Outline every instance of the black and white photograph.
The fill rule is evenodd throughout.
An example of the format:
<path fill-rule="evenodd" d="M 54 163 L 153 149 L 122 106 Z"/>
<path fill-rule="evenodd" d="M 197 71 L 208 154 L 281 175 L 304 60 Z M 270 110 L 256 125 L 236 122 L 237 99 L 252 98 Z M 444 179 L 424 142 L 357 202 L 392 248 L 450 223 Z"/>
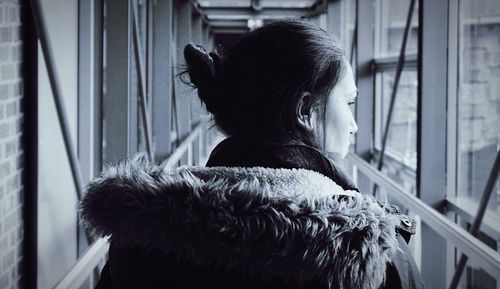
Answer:
<path fill-rule="evenodd" d="M 500 0 L 0 0 L 0 289 L 500 289 Z"/>

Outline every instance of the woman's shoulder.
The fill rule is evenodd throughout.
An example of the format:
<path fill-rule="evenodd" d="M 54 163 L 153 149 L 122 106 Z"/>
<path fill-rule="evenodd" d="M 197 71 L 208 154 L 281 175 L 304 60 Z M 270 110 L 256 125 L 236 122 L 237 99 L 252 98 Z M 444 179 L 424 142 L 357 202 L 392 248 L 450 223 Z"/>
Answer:
<path fill-rule="evenodd" d="M 384 277 L 387 262 L 398 247 L 395 228 L 399 220 L 382 207 L 370 196 L 343 189 L 330 179 L 316 172 L 304 169 L 277 169 L 258 167 L 183 167 L 171 169 L 139 160 L 130 160 L 110 169 L 89 185 L 81 206 L 85 222 L 99 235 L 111 235 L 112 240 L 131 247 L 138 246 L 174 252 L 182 259 L 187 259 L 197 264 L 217 264 L 224 271 L 249 273 L 256 270 L 263 274 L 285 279 L 294 276 L 301 282 L 317 279 L 327 282 L 348 282 L 352 288 L 378 288 Z M 354 259 L 350 256 L 363 256 Z"/>

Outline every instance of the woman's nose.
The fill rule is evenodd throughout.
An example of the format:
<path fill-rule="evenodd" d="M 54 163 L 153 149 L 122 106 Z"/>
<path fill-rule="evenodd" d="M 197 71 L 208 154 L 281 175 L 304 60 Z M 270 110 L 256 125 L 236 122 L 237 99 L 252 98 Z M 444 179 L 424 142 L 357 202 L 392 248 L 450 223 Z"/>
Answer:
<path fill-rule="evenodd" d="M 351 132 L 349 133 L 354 134 L 358 131 L 358 128 L 357 124 L 354 119 L 352 119 L 351 124 Z"/>

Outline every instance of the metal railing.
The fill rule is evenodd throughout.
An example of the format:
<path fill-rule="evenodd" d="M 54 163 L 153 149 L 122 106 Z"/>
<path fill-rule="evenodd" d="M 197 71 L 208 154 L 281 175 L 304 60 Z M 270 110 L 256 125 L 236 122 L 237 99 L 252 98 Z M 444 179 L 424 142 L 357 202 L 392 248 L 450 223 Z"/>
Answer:
<path fill-rule="evenodd" d="M 109 248 L 109 244 L 107 238 L 100 238 L 94 242 L 78 260 L 76 263 L 60 281 L 56 285 L 53 289 L 58 289 L 79 288 L 92 274 L 93 270 L 97 268 L 101 261 L 105 259 Z M 202 160 L 204 159 L 203 150 L 198 150 L 199 157 L 194 159 L 192 154 L 194 145 L 200 146 L 203 142 L 203 132 L 202 134 L 203 123 L 198 123 L 191 132 L 180 144 L 167 160 L 166 167 L 173 169 L 187 152 L 188 158 L 188 163 L 193 165 L 193 159 Z"/>
<path fill-rule="evenodd" d="M 88 277 L 91 277 L 94 270 L 105 256 L 108 251 L 109 247 L 108 240 L 104 238 L 100 238 L 93 243 L 80 258 L 73 268 L 71 270 L 53 289 L 79 288 L 83 284 Z"/>
<path fill-rule="evenodd" d="M 478 209 L 470 228 L 469 233 L 475 237 L 479 234 L 479 230 L 487 209 L 487 206 L 492 195 L 497 181 L 500 165 L 500 152 L 498 152 L 492 169 L 489 176 L 484 190 L 480 201 Z M 461 255 L 451 282 L 449 288 L 453 289 L 457 288 L 460 282 L 461 277 L 464 270 L 469 257 L 465 254 L 462 253 Z M 500 274 L 492 275 L 493 276 L 500 276 Z"/>
<path fill-rule="evenodd" d="M 360 157 L 349 153 L 347 161 L 351 161 L 355 169 L 358 170 L 381 188 L 387 191 L 390 196 L 407 207 L 411 211 L 420 216 L 422 222 L 431 228 L 438 234 L 452 244 L 470 259 L 481 265 L 482 269 L 492 276 L 500 276 L 500 254 L 489 247 L 470 233 L 416 197 L 406 192 L 403 188 Z"/>

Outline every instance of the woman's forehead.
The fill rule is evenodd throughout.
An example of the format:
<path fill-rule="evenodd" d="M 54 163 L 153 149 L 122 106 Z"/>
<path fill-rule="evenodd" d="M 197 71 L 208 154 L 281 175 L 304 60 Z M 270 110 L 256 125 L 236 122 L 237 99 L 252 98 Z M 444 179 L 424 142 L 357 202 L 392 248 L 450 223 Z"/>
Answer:
<path fill-rule="evenodd" d="M 349 66 L 348 68 L 347 66 L 346 72 L 343 76 L 337 83 L 333 91 L 334 95 L 335 93 L 340 94 L 346 97 L 355 97 L 358 91 L 352 71 Z"/>

